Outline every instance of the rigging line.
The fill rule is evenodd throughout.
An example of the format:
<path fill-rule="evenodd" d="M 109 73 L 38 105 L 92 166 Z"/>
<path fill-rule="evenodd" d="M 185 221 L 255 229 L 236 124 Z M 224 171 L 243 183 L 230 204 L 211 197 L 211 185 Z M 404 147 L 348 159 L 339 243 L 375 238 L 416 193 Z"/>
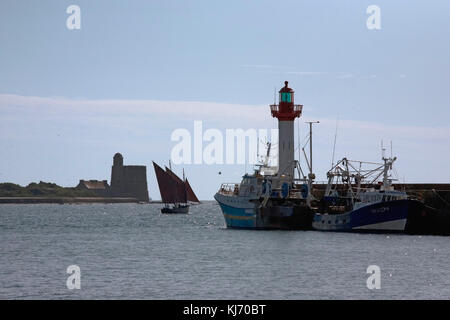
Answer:
<path fill-rule="evenodd" d="M 305 148 L 308 143 L 310 139 L 310 137 L 308 136 L 302 148 L 303 150 Z"/>
<path fill-rule="evenodd" d="M 305 145 L 309 140 L 310 136 L 308 132 L 307 135 L 306 133 L 302 141 L 303 142 L 305 142 Z"/>
<path fill-rule="evenodd" d="M 396 171 L 396 167 L 392 166 L 392 171 L 394 172 L 394 176 L 398 181 L 400 178 L 400 174 L 399 176 L 397 169 Z"/>
<path fill-rule="evenodd" d="M 448 206 L 450 206 L 450 204 L 440 195 L 439 194 L 435 189 L 432 189 L 432 190 L 444 203 Z"/>

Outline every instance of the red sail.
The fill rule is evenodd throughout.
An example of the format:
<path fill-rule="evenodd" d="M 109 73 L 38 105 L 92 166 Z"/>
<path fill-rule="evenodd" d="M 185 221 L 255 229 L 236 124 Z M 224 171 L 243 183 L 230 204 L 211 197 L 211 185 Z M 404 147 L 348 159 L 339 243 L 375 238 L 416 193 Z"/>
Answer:
<path fill-rule="evenodd" d="M 188 201 L 197 202 L 199 203 L 200 201 L 199 200 L 193 191 L 187 179 L 186 177 L 185 184 L 187 196 L 187 199 Z"/>
<path fill-rule="evenodd" d="M 169 169 L 170 168 L 165 167 L 166 173 L 168 174 L 175 180 L 179 183 L 183 184 L 183 180 L 177 176 L 174 172 Z"/>
<path fill-rule="evenodd" d="M 168 174 L 159 166 L 154 162 L 153 163 L 154 167 L 163 204 L 164 203 L 179 203 L 184 201 L 180 201 L 178 194 L 178 187 L 179 183 L 172 177 Z"/>
<path fill-rule="evenodd" d="M 176 182 L 177 186 L 176 185 L 177 191 L 177 196 L 179 200 L 178 202 L 183 203 L 187 203 L 188 199 L 187 198 L 187 191 L 184 183 L 182 179 L 181 179 L 172 171 L 169 168 L 165 167 L 166 171 L 167 174 Z"/>

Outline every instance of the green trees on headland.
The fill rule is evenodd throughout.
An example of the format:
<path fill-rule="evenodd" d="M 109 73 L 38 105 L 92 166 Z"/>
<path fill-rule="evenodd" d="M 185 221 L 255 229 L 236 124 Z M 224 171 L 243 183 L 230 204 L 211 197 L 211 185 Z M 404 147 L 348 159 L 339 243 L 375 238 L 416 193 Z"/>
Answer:
<path fill-rule="evenodd" d="M 0 183 L 0 197 L 99 197 L 95 192 L 88 190 L 83 190 L 71 187 L 61 187 L 54 183 L 43 182 L 41 181 L 38 183 L 31 183 L 25 187 L 12 183 Z"/>

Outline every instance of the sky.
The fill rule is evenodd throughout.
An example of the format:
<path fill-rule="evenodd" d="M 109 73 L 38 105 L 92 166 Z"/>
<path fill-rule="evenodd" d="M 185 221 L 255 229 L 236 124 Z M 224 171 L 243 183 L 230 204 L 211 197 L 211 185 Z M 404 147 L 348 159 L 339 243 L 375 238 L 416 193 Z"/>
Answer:
<path fill-rule="evenodd" d="M 405 0 L 385 1 L 263 1 L 82 1 L 48 1 L 1 0 L 0 5 L 0 182 L 12 182 L 25 185 L 33 181 L 50 181 L 65 186 L 76 186 L 80 179 L 110 179 L 112 157 L 117 152 L 123 153 L 125 165 L 146 165 L 150 198 L 160 199 L 151 161 L 166 166 L 176 142 L 170 140 L 174 130 L 184 128 L 193 133 L 194 120 L 202 121 L 204 129 L 277 128 L 277 121 L 270 115 L 269 104 L 273 103 L 274 89 L 278 91 L 286 79 L 295 91 L 295 103 L 304 105 L 303 115 L 299 120 L 301 141 L 305 140 L 307 129 L 306 121 L 321 121 L 314 128 L 314 170 L 319 180 L 324 180 L 331 164 L 335 133 L 337 128 L 335 160 L 343 158 L 371 161 L 381 161 L 381 140 L 387 146 L 392 142 L 394 155 L 398 157 L 396 169 L 402 182 L 450 182 L 449 160 L 450 156 L 450 42 L 450 1 L 418 1 Z M 222 182 L 238 182 L 246 171 L 251 172 L 252 165 L 185 164 L 173 166 L 179 174 L 183 168 L 200 199 L 212 199 Z M 68 30 L 66 7 L 75 4 L 81 8 L 81 30 Z M 381 13 L 381 30 L 371 30 L 366 27 L 368 5 L 378 5 Z"/>

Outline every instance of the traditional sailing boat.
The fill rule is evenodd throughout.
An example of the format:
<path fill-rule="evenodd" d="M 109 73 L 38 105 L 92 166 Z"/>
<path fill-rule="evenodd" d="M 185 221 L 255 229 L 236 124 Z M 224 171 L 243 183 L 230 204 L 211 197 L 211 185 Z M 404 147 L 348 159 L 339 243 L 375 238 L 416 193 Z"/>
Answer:
<path fill-rule="evenodd" d="M 162 213 L 176 213 L 187 214 L 189 211 L 189 202 L 200 203 L 197 197 L 193 191 L 187 179 L 184 175 L 184 169 L 183 172 L 183 179 L 181 179 L 170 169 L 166 167 L 163 169 L 153 161 L 154 166 L 162 201 L 165 205 L 161 210 Z"/>

